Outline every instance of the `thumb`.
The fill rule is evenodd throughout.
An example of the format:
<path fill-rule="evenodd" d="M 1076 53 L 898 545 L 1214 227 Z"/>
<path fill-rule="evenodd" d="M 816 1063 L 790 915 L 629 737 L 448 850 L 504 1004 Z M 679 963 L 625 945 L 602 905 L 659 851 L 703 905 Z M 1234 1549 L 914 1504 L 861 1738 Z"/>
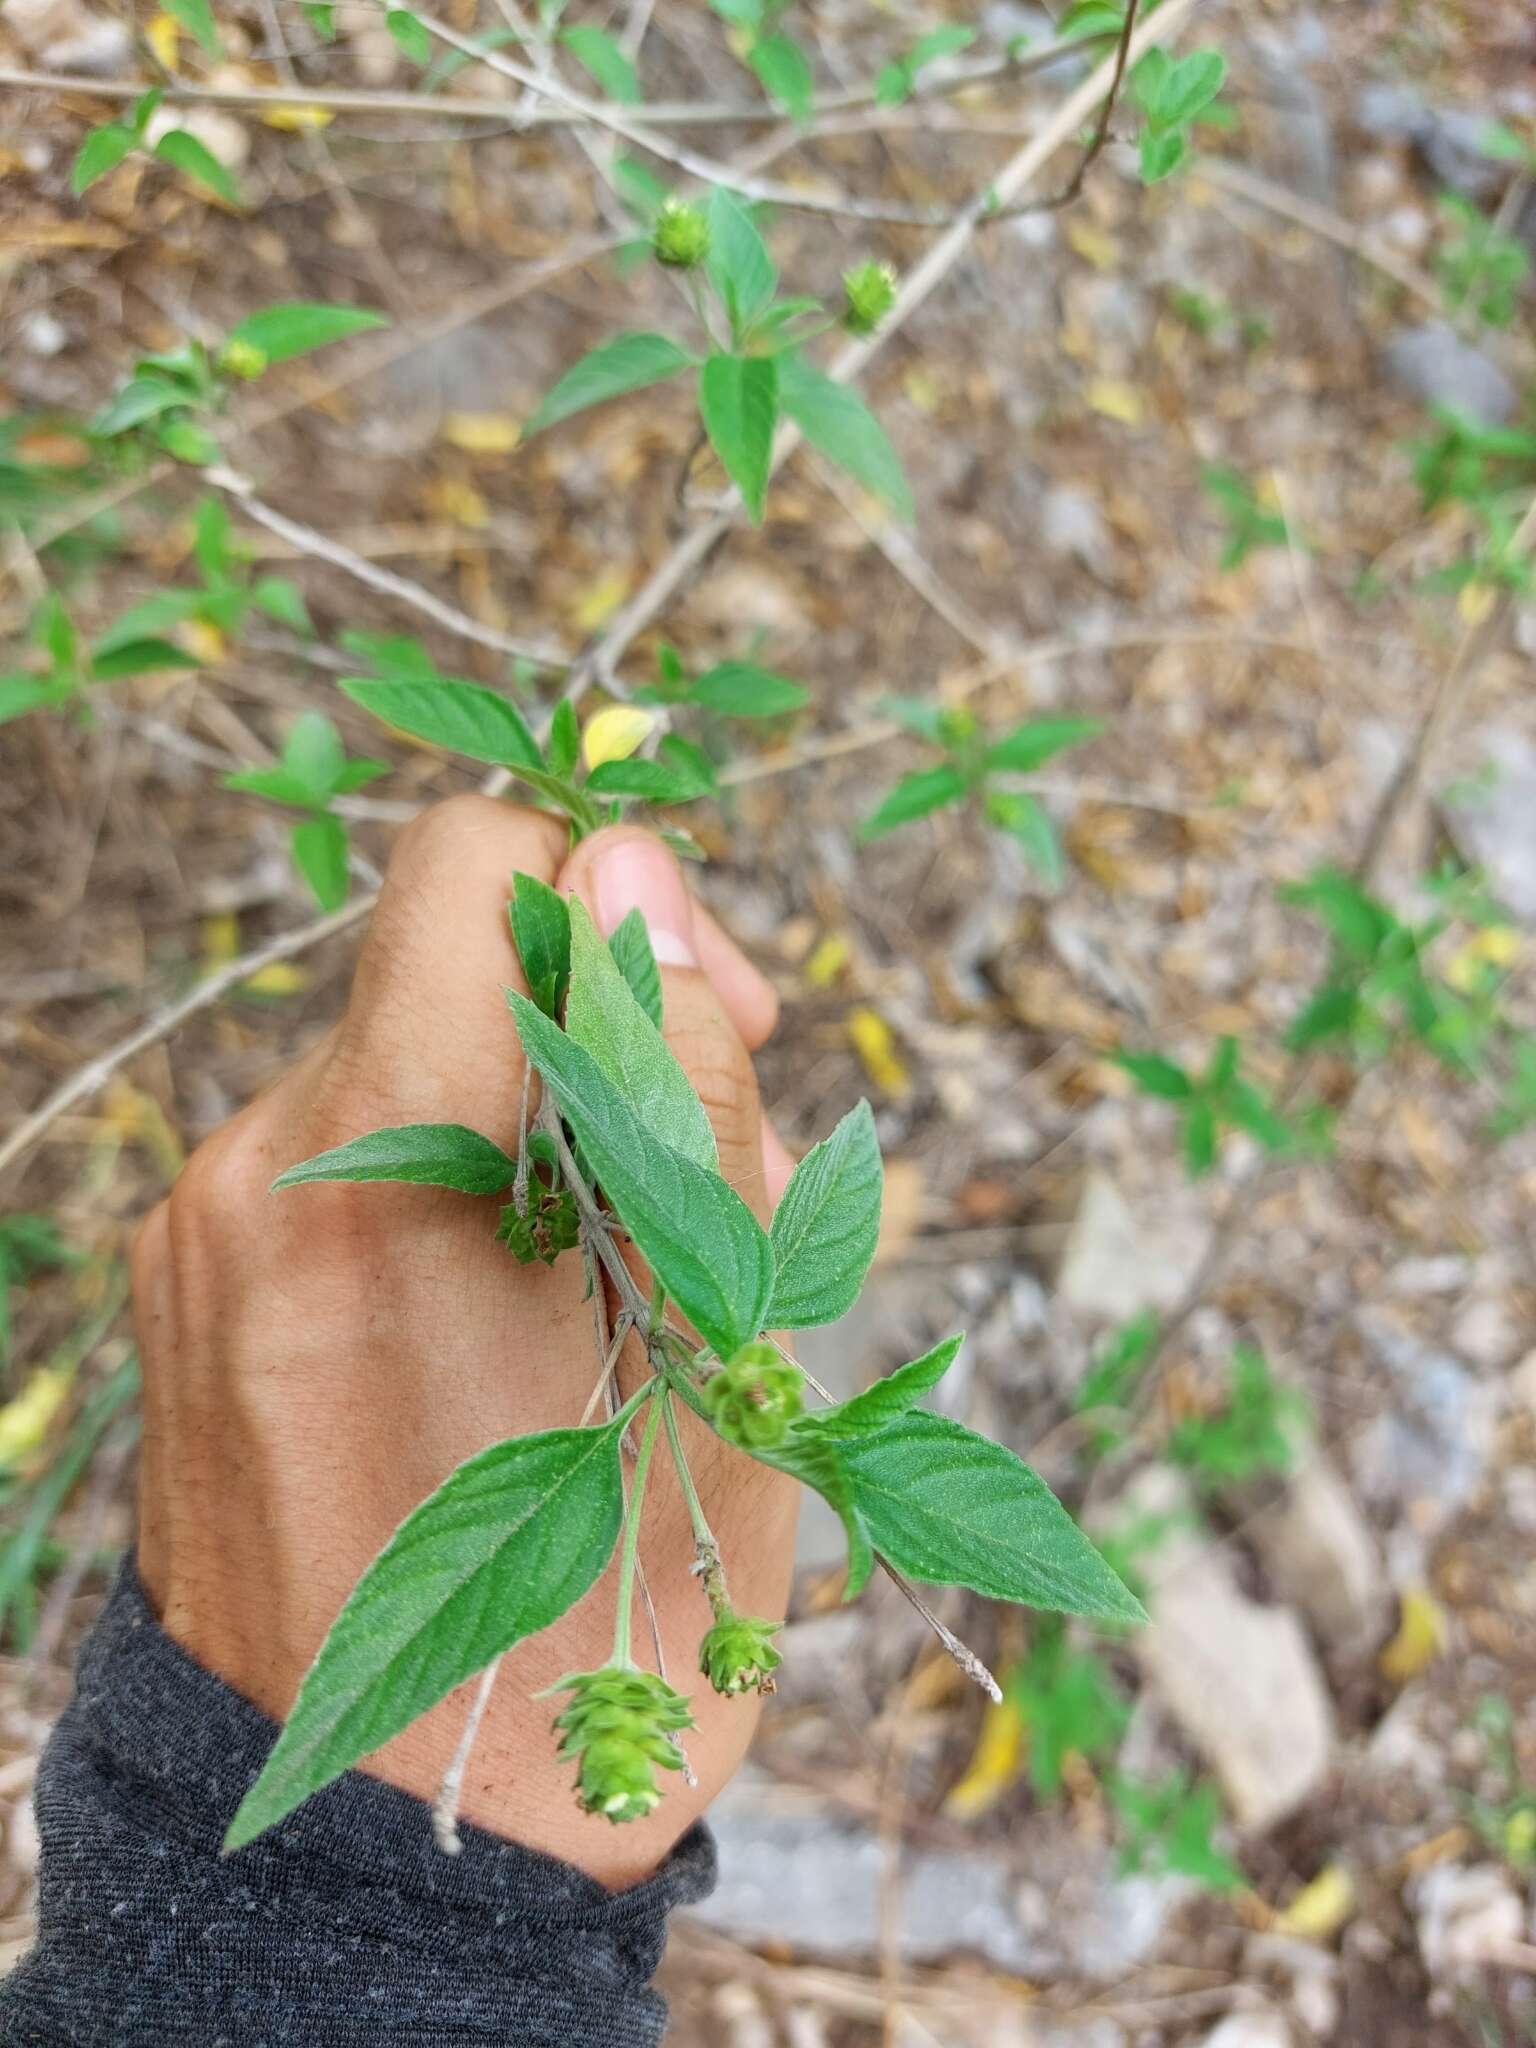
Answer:
<path fill-rule="evenodd" d="M 636 908 L 645 920 L 663 984 L 663 1034 L 704 1105 L 716 1136 L 721 1173 L 765 1223 L 773 1207 L 765 1175 L 763 1126 L 757 1082 L 750 1055 L 715 986 L 701 966 L 692 901 L 678 861 L 660 839 L 636 827 L 620 826 L 602 830 L 577 846 L 558 880 L 561 890 L 579 895 L 605 938 Z"/>

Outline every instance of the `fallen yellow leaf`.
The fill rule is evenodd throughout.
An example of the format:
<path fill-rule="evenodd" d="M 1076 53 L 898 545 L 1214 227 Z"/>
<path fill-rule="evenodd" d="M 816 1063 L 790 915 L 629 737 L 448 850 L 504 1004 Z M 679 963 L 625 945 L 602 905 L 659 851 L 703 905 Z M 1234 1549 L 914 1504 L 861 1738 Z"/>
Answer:
<path fill-rule="evenodd" d="M 575 626 L 583 633 L 594 633 L 608 620 L 628 594 L 632 580 L 631 571 L 618 565 L 611 565 L 574 601 L 570 615 Z"/>
<path fill-rule="evenodd" d="M 583 758 L 589 771 L 605 763 L 624 760 L 632 756 L 654 730 L 658 722 L 654 714 L 633 705 L 613 704 L 599 711 L 589 719 L 583 731 L 582 744 Z"/>
<path fill-rule="evenodd" d="M 20 1393 L 0 1408 L 0 1469 L 13 1469 L 25 1462 L 42 1447 L 51 1426 L 67 1396 L 71 1382 L 71 1374 L 62 1368 L 39 1367 L 33 1371 Z"/>
<path fill-rule="evenodd" d="M 458 449 L 475 454 L 506 454 L 517 448 L 521 434 L 521 422 L 510 414 L 484 413 L 462 411 L 449 413 L 444 417 L 440 430 L 440 437 Z"/>
<path fill-rule="evenodd" d="M 894 1036 L 885 1020 L 874 1010 L 866 1006 L 857 1006 L 847 1014 L 847 1027 L 850 1039 L 872 1083 L 883 1092 L 894 1097 L 903 1097 L 911 1091 L 910 1074 L 896 1051 Z"/>
<path fill-rule="evenodd" d="M 262 116 L 265 125 L 281 132 L 303 132 L 323 129 L 334 120 L 334 110 L 309 103 L 272 106 Z"/>
<path fill-rule="evenodd" d="M 430 508 L 440 516 L 466 528 L 482 529 L 490 522 L 490 508 L 482 493 L 463 479 L 441 478 L 426 485 L 424 496 Z"/>
<path fill-rule="evenodd" d="M 833 984 L 849 962 L 852 951 L 851 942 L 845 933 L 833 932 L 827 934 L 817 945 L 805 965 L 804 974 L 806 982 L 814 989 L 827 989 Z"/>
<path fill-rule="evenodd" d="M 1102 415 L 1129 426 L 1139 425 L 1145 417 L 1145 407 L 1142 395 L 1135 387 L 1119 379 L 1100 377 L 1090 381 L 1084 393 L 1087 403 Z"/>
<path fill-rule="evenodd" d="M 1405 1590 L 1401 1597 L 1399 1629 L 1380 1654 L 1379 1667 L 1384 1678 L 1398 1685 L 1405 1685 L 1429 1666 L 1447 1647 L 1448 1626 L 1445 1611 L 1426 1587 L 1416 1586 Z"/>
<path fill-rule="evenodd" d="M 1026 1751 L 1024 1730 L 1017 1712 L 1005 1702 L 987 1705 L 970 1762 L 966 1771 L 944 1800 L 944 1813 L 955 1819 L 972 1820 L 989 1810 L 1016 1779 L 1024 1763 Z"/>
<path fill-rule="evenodd" d="M 1465 584 L 1459 594 L 1457 604 L 1458 615 L 1463 623 L 1469 626 L 1479 625 L 1485 621 L 1493 609 L 1496 599 L 1496 591 L 1491 585 L 1476 581 Z"/>
<path fill-rule="evenodd" d="M 226 911 L 213 913 L 204 919 L 201 931 L 203 964 L 206 970 L 212 971 L 233 961 L 240 952 L 240 935 L 238 919 L 235 913 Z"/>
<path fill-rule="evenodd" d="M 1065 238 L 1072 249 L 1099 270 L 1115 269 L 1119 261 L 1119 249 L 1114 238 L 1082 218 L 1068 219 L 1063 228 Z"/>
<path fill-rule="evenodd" d="M 166 72 L 174 72 L 176 67 L 180 34 L 178 22 L 170 13 L 162 11 L 155 14 L 144 31 L 145 41 L 159 63 Z"/>
<path fill-rule="evenodd" d="M 1306 1940 L 1327 1941 L 1354 1915 L 1356 1890 L 1352 1874 L 1341 1864 L 1330 1864 L 1293 1896 L 1289 1904 L 1271 1923 L 1274 1931 Z"/>
<path fill-rule="evenodd" d="M 248 978 L 242 985 L 244 992 L 263 997 L 289 997 L 301 993 L 310 986 L 312 979 L 310 971 L 297 963 L 290 961 L 271 962 Z"/>

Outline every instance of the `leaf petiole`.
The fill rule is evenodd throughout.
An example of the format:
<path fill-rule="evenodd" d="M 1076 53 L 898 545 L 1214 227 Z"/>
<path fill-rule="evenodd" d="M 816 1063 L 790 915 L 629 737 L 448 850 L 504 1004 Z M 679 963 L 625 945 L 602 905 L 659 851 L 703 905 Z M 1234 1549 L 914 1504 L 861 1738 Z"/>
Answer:
<path fill-rule="evenodd" d="M 664 1400 L 652 1399 L 639 1449 L 622 1533 L 613 1653 L 609 1663 L 629 1670 L 636 1668 L 631 1650 L 633 1598 L 638 1560 L 638 1546 L 643 1500 L 652 1455 L 663 1418 Z M 652 1380 L 636 1394 L 614 1418 L 615 1426 L 629 1419 L 649 1396 L 657 1392 L 657 1382 Z"/>

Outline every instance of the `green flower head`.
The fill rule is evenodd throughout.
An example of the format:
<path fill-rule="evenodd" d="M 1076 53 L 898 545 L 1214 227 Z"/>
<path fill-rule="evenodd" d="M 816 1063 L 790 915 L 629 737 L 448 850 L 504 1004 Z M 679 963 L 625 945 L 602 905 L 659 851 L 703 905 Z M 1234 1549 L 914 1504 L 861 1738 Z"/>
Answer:
<path fill-rule="evenodd" d="M 225 344 L 218 357 L 219 367 L 229 374 L 244 380 L 253 380 L 261 376 L 268 367 L 268 353 L 256 343 L 242 339 L 232 339 Z"/>
<path fill-rule="evenodd" d="M 683 1758 L 671 1736 L 694 1725 L 688 1701 L 657 1675 L 632 1668 L 610 1666 L 593 1672 L 568 1674 L 550 1691 L 571 1693 L 571 1701 L 553 1723 L 563 1737 L 559 1754 L 578 1760 L 577 1804 L 585 1811 L 604 1816 L 615 1824 L 643 1818 L 661 1802 L 654 1768 L 682 1769 Z"/>
<path fill-rule="evenodd" d="M 692 268 L 704 261 L 710 249 L 710 230 L 707 217 L 700 207 L 686 200 L 668 199 L 659 209 L 653 231 L 653 247 L 658 260 L 669 267 Z"/>
<path fill-rule="evenodd" d="M 897 280 L 894 268 L 888 263 L 868 261 L 846 272 L 843 279 L 846 302 L 843 324 L 850 333 L 860 337 L 872 334 L 894 306 L 897 292 Z"/>
<path fill-rule="evenodd" d="M 772 1674 L 782 1661 L 782 1655 L 768 1640 L 778 1632 L 780 1625 L 728 1612 L 707 1632 L 700 1645 L 700 1670 L 718 1694 L 737 1695 L 753 1689 L 766 1694 L 776 1689 Z"/>
<path fill-rule="evenodd" d="M 747 1450 L 776 1447 L 803 1412 L 803 1376 L 798 1367 L 783 1359 L 771 1344 L 760 1341 L 746 1345 L 723 1364 L 701 1389 L 701 1397 L 718 1433 Z"/>

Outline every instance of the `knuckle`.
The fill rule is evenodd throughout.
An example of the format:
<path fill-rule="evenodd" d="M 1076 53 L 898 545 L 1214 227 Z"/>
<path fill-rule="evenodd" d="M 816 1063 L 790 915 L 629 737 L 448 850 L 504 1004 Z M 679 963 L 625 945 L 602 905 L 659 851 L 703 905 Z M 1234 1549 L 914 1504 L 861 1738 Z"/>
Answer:
<path fill-rule="evenodd" d="M 388 867 L 392 881 L 441 864 L 453 865 L 468 845 L 481 837 L 492 822 L 505 819 L 507 808 L 494 799 L 477 793 L 460 793 L 431 806 L 404 828 L 396 842 Z"/>

